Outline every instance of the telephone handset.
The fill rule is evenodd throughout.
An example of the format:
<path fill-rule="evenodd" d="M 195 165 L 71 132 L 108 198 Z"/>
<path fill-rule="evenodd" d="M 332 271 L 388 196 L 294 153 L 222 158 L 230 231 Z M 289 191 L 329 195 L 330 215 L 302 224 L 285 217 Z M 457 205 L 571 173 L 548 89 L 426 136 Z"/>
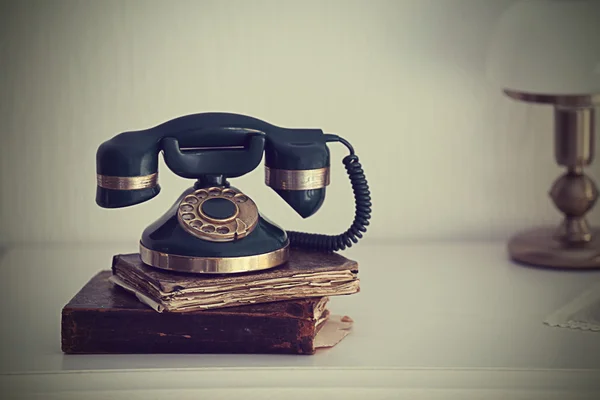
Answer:
<path fill-rule="evenodd" d="M 165 163 L 174 173 L 184 178 L 195 179 L 195 184 L 184 192 L 164 215 L 144 230 L 140 243 L 140 255 L 144 263 L 157 268 L 194 273 L 233 273 L 253 271 L 275 267 L 287 261 L 290 247 L 327 252 L 343 250 L 362 238 L 371 217 L 371 198 L 365 175 L 352 146 L 343 138 L 315 129 L 295 129 L 278 127 L 250 116 L 227 113 L 201 113 L 180 117 L 149 129 L 122 133 L 103 143 L 97 151 L 97 204 L 104 208 L 128 207 L 149 200 L 161 192 L 158 180 L 158 156 L 162 151 Z M 284 230 L 266 218 L 248 196 L 230 184 L 228 179 L 241 176 L 254 170 L 264 158 L 266 183 L 304 219 L 319 211 L 330 179 L 330 155 L 327 144 L 331 142 L 341 142 L 351 153 L 343 159 L 353 189 L 356 207 L 354 221 L 347 231 L 339 235 L 322 235 Z"/>

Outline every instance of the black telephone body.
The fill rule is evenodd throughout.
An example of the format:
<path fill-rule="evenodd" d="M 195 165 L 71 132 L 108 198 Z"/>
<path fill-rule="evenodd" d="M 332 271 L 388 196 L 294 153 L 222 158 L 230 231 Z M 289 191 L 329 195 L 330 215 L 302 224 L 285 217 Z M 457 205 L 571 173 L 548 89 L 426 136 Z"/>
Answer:
<path fill-rule="evenodd" d="M 140 240 L 140 256 L 145 264 L 158 268 L 180 272 L 220 274 L 248 272 L 276 267 L 288 261 L 290 247 L 326 252 L 339 251 L 351 246 L 363 236 L 371 216 L 371 198 L 365 175 L 351 145 L 339 136 L 325 133 L 318 129 L 294 129 L 278 127 L 250 116 L 228 113 L 200 113 L 180 117 L 146 130 L 124 132 L 103 143 L 97 151 L 97 204 L 104 208 L 120 208 L 142 203 L 155 197 L 161 190 L 158 180 L 158 156 L 162 151 L 165 163 L 174 173 L 184 178 L 194 179 L 195 183 L 181 195 L 164 215 L 145 229 Z M 327 145 L 331 142 L 342 142 L 351 152 L 343 160 L 353 188 L 356 206 L 354 222 L 342 235 L 326 235 L 287 231 L 267 219 L 252 200 L 240 190 L 230 185 L 229 180 L 251 172 L 262 162 L 264 152 L 265 182 L 304 219 L 316 213 L 323 203 L 330 178 L 330 153 Z"/>

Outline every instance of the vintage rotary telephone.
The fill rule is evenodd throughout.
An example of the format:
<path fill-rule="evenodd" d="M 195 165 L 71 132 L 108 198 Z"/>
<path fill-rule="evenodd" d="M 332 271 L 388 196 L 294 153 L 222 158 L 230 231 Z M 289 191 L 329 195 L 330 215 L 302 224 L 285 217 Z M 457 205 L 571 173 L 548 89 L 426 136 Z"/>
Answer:
<path fill-rule="evenodd" d="M 146 201 L 156 196 L 161 191 L 157 180 L 158 154 L 162 151 L 166 165 L 179 176 L 196 180 L 195 185 L 185 191 L 166 214 L 144 230 L 140 242 L 140 253 L 143 263 L 159 268 L 192 273 L 232 273 L 252 271 L 275 267 L 288 261 L 290 247 L 327 252 L 342 250 L 357 242 L 366 230 L 371 214 L 371 197 L 365 175 L 351 145 L 339 136 L 324 133 L 318 129 L 292 129 L 278 127 L 248 116 L 226 113 L 202 113 L 180 117 L 146 130 L 122 133 L 103 143 L 97 151 L 97 205 L 106 208 L 126 207 Z M 313 215 L 322 205 L 329 180 L 330 155 L 327 142 L 342 142 L 351 152 L 343 160 L 354 191 L 356 210 L 354 222 L 345 233 L 335 236 L 285 231 L 263 216 L 249 197 L 229 184 L 228 180 L 249 173 L 257 167 L 265 154 L 265 182 L 303 218 Z"/>

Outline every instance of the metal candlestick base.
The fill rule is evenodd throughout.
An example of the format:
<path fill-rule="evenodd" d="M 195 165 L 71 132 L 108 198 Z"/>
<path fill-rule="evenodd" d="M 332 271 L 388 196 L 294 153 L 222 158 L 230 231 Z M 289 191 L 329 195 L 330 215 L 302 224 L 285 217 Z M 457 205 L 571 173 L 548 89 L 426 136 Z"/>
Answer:
<path fill-rule="evenodd" d="M 600 103 L 600 95 L 578 96 L 563 96 L 541 95 L 508 91 L 504 92 L 513 99 L 532 103 L 549 104 L 554 105 L 555 155 L 556 162 L 566 168 L 566 173 L 556 180 L 549 194 L 558 210 L 562 211 L 564 218 L 562 224 L 557 228 L 542 228 L 521 233 L 512 238 L 507 246 L 512 260 L 526 264 L 546 267 L 569 268 L 600 268 L 600 231 L 590 226 L 585 216 L 593 207 L 598 197 L 598 190 L 594 182 L 584 174 L 584 168 L 592 163 L 594 154 L 595 106 Z"/>
<path fill-rule="evenodd" d="M 556 237 L 556 228 L 548 227 L 523 232 L 515 236 L 509 241 L 508 248 L 511 259 L 517 262 L 529 265 L 558 268 L 575 268 L 579 269 L 600 268 L 600 230 L 592 230 L 592 240 L 579 246 L 566 245 L 563 241 Z"/>

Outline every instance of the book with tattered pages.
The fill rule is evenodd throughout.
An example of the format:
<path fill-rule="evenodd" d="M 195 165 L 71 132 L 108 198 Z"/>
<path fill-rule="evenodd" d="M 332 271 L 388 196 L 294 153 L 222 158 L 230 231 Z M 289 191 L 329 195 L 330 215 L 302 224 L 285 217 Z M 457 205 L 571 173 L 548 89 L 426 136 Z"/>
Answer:
<path fill-rule="evenodd" d="M 331 315 L 327 308 L 328 298 L 320 297 L 222 308 L 184 313 L 158 313 L 136 299 L 134 295 L 109 283 L 112 272 L 103 270 L 91 279 L 62 310 L 61 340 L 63 353 L 72 354 L 131 354 L 188 353 L 199 354 L 214 353 L 313 354 L 318 350 L 335 346 L 351 331 L 352 321 L 349 317 Z"/>
<path fill-rule="evenodd" d="M 259 272 L 235 275 L 193 275 L 160 270 L 146 265 L 141 261 L 139 254 L 117 255 L 113 259 L 111 282 L 134 293 L 139 300 L 159 312 L 187 312 L 298 299 L 326 297 L 354 294 L 359 292 L 358 263 L 335 253 L 327 254 L 291 250 L 289 262 L 279 267 Z"/>

